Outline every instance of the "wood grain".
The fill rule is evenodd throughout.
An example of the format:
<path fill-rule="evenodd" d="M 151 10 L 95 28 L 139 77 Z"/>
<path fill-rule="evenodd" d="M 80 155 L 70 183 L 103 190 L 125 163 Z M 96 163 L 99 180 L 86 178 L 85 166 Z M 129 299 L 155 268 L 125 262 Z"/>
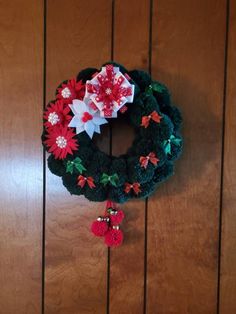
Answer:
<path fill-rule="evenodd" d="M 225 131 L 224 160 L 223 194 L 222 219 L 222 225 L 221 268 L 220 303 L 220 314 L 236 313 L 236 248 L 236 168 L 235 158 L 236 152 L 236 1 L 230 1 L 229 28 L 228 49 L 227 78 L 226 101 Z"/>
<path fill-rule="evenodd" d="M 90 224 L 104 209 L 104 204 L 88 202 L 84 197 L 71 196 L 62 185 L 61 179 L 51 174 L 48 169 L 47 174 L 46 230 L 46 276 L 45 299 L 45 313 L 50 314 L 54 313 L 63 314 L 105 313 L 106 309 L 107 252 L 103 242 L 93 236 L 90 231 Z M 85 67 L 98 67 L 110 58 L 111 36 L 111 2 L 107 0 L 96 1 L 88 0 L 71 0 L 67 1 L 59 0 L 52 0 L 48 2 L 47 37 L 47 99 L 53 99 L 54 91 L 59 82 L 74 76 Z M 108 135 L 103 137 L 103 143 L 100 143 L 104 150 L 108 149 L 109 140 Z"/>
<path fill-rule="evenodd" d="M 42 83 L 43 29 L 43 13 L 42 2 L 38 0 L 34 1 L 27 0 L 23 1 L 0 1 L 0 36 L 1 40 L 0 51 L 0 90 L 1 98 L 0 102 L 1 110 L 0 120 L 1 156 L 0 168 L 1 180 L 0 229 L 0 280 L 1 290 L 0 295 L 1 313 L 8 314 L 18 313 L 23 314 L 41 313 L 41 247 L 42 213 L 43 194 L 42 163 L 43 152 L 40 139 L 42 125 L 41 119 L 43 102 L 42 95 Z"/>
<path fill-rule="evenodd" d="M 182 109 L 184 120 L 184 135 L 185 143 L 183 157 L 177 164 L 175 177 L 167 183 L 150 199 L 148 209 L 148 270 L 147 313 L 165 314 L 170 313 L 202 313 L 216 313 L 217 297 L 218 231 L 220 194 L 220 177 L 223 103 L 225 30 L 226 1 L 209 0 L 189 1 L 185 0 L 177 1 L 154 0 L 153 23 L 153 57 L 152 70 L 153 76 L 167 84 L 172 92 L 174 102 Z"/>
<path fill-rule="evenodd" d="M 125 65 L 128 69 L 137 68 L 149 70 L 149 43 L 150 3 L 153 2 L 152 47 L 152 75 L 169 86 L 175 103 L 182 109 L 184 120 L 184 135 L 185 141 L 183 157 L 176 164 L 176 175 L 149 199 L 148 206 L 147 299 L 144 294 L 145 264 L 145 201 L 133 201 L 120 206 L 127 213 L 123 226 L 125 241 L 122 247 L 111 250 L 109 283 L 107 287 L 107 250 L 101 241 L 90 234 L 90 224 L 104 209 L 105 204 L 88 202 L 84 197 L 71 196 L 62 185 L 61 179 L 46 171 L 46 195 L 45 314 L 124 314 L 157 314 L 216 314 L 219 300 L 219 314 L 236 314 L 236 164 L 236 1 L 230 0 L 225 125 L 225 133 L 222 135 L 223 119 L 224 66 L 226 31 L 226 0 L 181 0 L 177 1 L 155 0 L 114 0 L 114 60 Z M 41 314 L 42 292 L 43 153 L 40 138 L 42 127 L 43 85 L 43 1 L 16 0 L 12 1 L 0 1 L 0 99 L 1 113 L 0 117 L 1 159 L 0 167 L 1 181 L 0 225 L 0 314 Z M 63 80 L 74 76 L 85 67 L 97 67 L 111 58 L 112 16 L 112 0 L 51 0 L 47 2 L 47 42 L 46 87 L 47 101 L 53 99 L 56 86 Z M 134 135 L 130 127 L 115 121 L 112 134 L 112 153 L 116 155 L 125 152 L 130 145 Z M 221 159 L 222 139 L 224 134 L 224 149 L 220 293 L 217 299 Z M 109 152 L 109 133 L 107 128 L 98 144 L 104 151 Z M 110 297 L 107 301 L 107 288 Z"/>
<path fill-rule="evenodd" d="M 110 313 L 128 313 L 133 314 L 143 313 L 143 300 L 144 296 L 143 292 L 144 286 L 144 241 L 145 207 L 145 201 L 142 200 L 138 201 L 131 201 L 125 204 L 119 206 L 125 211 L 126 217 L 122 227 L 124 231 L 124 244 L 117 249 L 111 249 L 110 284 Z M 129 1 L 128 5 L 124 5 L 124 1 L 118 0 L 115 4 L 114 43 L 114 57 L 115 61 L 122 64 L 128 69 L 148 69 L 149 27 L 149 1 L 133 0 Z M 113 154 L 118 155 L 126 152 L 128 148 L 131 144 L 134 136 L 133 131 L 127 124 L 121 124 L 119 120 L 113 128 L 112 137 L 112 150 Z"/>

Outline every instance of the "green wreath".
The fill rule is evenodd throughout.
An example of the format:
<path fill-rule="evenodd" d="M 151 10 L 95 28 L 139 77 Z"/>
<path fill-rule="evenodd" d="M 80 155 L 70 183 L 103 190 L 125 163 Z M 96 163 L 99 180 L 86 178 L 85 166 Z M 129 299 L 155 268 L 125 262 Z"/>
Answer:
<path fill-rule="evenodd" d="M 103 65 L 101 69 L 88 68 L 80 72 L 76 79 L 71 79 L 63 82 L 56 90 L 56 99 L 50 102 L 44 110 L 44 129 L 42 137 L 43 144 L 49 153 L 48 165 L 51 172 L 61 177 L 64 185 L 71 194 L 84 195 L 88 200 L 101 202 L 107 200 L 105 213 L 92 223 L 91 230 L 95 236 L 104 237 L 107 246 L 119 246 L 123 240 L 123 234 L 119 227 L 124 217 L 123 211 L 116 208 L 115 203 L 122 203 L 133 198 L 144 198 L 148 196 L 164 181 L 173 174 L 174 162 L 182 152 L 182 138 L 180 134 L 182 119 L 179 110 L 172 104 L 170 95 L 166 86 L 152 79 L 148 73 L 138 70 L 128 71 L 121 65 L 111 62 Z M 135 137 L 133 143 L 126 153 L 117 157 L 106 154 L 100 150 L 92 139 L 95 133 L 100 134 L 100 126 L 113 120 L 109 118 L 125 119 L 135 129 Z"/>
<path fill-rule="evenodd" d="M 93 68 L 88 68 L 80 72 L 76 79 L 65 81 L 56 89 L 56 100 L 50 102 L 44 111 L 44 122 L 43 143 L 46 149 L 51 153 L 48 159 L 48 166 L 52 173 L 62 178 L 64 185 L 71 194 L 84 195 L 88 200 L 99 202 L 110 200 L 117 203 L 122 203 L 133 198 L 144 198 L 148 196 L 164 181 L 173 174 L 174 161 L 178 158 L 182 150 L 182 138 L 180 134 L 180 130 L 182 119 L 179 110 L 172 104 L 170 94 L 166 86 L 159 82 L 153 80 L 148 73 L 138 70 L 128 71 L 121 65 L 110 62 L 102 66 L 103 72 L 109 67 L 118 71 L 132 87 L 133 91 L 133 102 L 124 104 L 121 109 L 114 113 L 112 106 L 108 107 L 108 115 L 117 114 L 118 119 L 125 119 L 135 130 L 135 138 L 127 153 L 117 157 L 108 155 L 100 150 L 85 130 L 76 135 L 73 128 L 69 124 L 73 116 L 71 105 L 76 98 L 82 101 L 90 96 L 94 90 L 87 91 L 94 87 L 91 83 L 94 77 L 102 73 Z M 92 119 L 89 113 L 83 116 L 86 123 Z M 90 110 L 97 111 L 96 105 L 92 100 Z M 104 91 L 94 91 L 106 97 Z M 111 88 L 106 88 L 105 93 L 110 93 Z M 119 104 L 118 91 L 116 95 Z M 128 100 L 131 94 L 126 94 Z M 122 98 L 127 91 L 123 91 Z M 105 73 L 109 79 L 109 73 Z M 128 93 L 132 92 L 129 88 Z"/>

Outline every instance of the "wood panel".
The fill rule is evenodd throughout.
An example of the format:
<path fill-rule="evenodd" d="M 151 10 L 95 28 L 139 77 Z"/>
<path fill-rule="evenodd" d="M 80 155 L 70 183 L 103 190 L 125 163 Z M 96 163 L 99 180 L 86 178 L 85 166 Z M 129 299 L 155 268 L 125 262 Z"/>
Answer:
<path fill-rule="evenodd" d="M 191 313 L 211 314 L 217 312 L 219 303 L 219 314 L 236 313 L 236 224 L 236 168 L 235 164 L 236 144 L 236 2 L 232 0 L 167 1 L 163 0 L 98 0 L 51 0 L 47 2 L 46 101 L 54 98 L 55 87 L 63 80 L 75 76 L 80 69 L 89 66 L 97 67 L 111 58 L 112 20 L 112 1 L 114 5 L 114 59 L 129 68 L 149 69 L 149 44 L 150 6 L 153 1 L 152 48 L 152 75 L 169 86 L 174 100 L 183 111 L 185 147 L 182 159 L 176 163 L 176 176 L 163 185 L 148 201 L 147 300 L 145 286 L 145 201 L 132 201 L 120 206 L 127 213 L 123 226 L 125 241 L 122 247 L 110 250 L 110 260 L 107 259 L 107 247 L 90 233 L 90 224 L 104 209 L 105 204 L 92 203 L 81 197 L 70 196 L 62 184 L 61 179 L 46 171 L 46 202 L 45 303 L 45 314 L 132 313 L 168 314 Z M 43 198 L 43 153 L 40 140 L 42 126 L 43 82 L 43 1 L 17 0 L 10 2 L 0 1 L 0 44 L 1 145 L 0 266 L 0 312 L 6 314 L 42 313 L 42 232 Z M 113 128 L 112 153 L 118 155 L 124 152 L 131 143 L 133 134 L 128 125 L 120 126 L 116 121 Z M 226 93 L 224 98 L 224 72 L 226 33 L 227 2 L 230 2 Z M 222 137 L 224 135 L 224 147 L 222 221 L 222 234 L 219 229 Z M 217 298 L 219 250 L 219 235 L 222 235 L 219 301 Z M 104 151 L 109 152 L 110 139 L 108 129 L 99 144 Z M 225 104 L 225 127 L 223 122 L 224 99 Z"/>
<path fill-rule="evenodd" d="M 222 226 L 221 273 L 220 298 L 220 314 L 236 313 L 236 249 L 236 165 L 235 161 L 236 149 L 236 68 L 236 1 L 230 1 L 228 49 L 227 83 L 226 96 L 226 103 L 224 153 L 223 201 L 222 214 Z"/>
<path fill-rule="evenodd" d="M 110 313 L 127 313 L 127 309 L 130 314 L 134 314 L 143 313 L 144 281 L 144 251 L 145 235 L 144 231 L 145 219 L 145 200 L 131 201 L 120 206 L 124 211 L 126 215 L 125 221 L 122 225 L 124 232 L 124 244 L 117 249 L 111 249 L 110 284 Z M 134 0 L 130 0 L 126 6 L 122 0 L 117 0 L 115 4 L 114 35 L 114 60 L 119 63 L 123 64 L 126 68 L 130 70 L 135 68 L 147 70 L 149 61 L 148 59 L 149 37 L 149 1 Z M 112 153 L 118 155 L 125 152 L 131 144 L 134 135 L 130 127 L 124 123 L 124 125 L 117 122 L 113 128 L 112 135 Z"/>
<path fill-rule="evenodd" d="M 27 0 L 23 1 L 0 1 L 0 36 L 1 40 L 0 51 L 1 58 L 0 65 L 0 74 L 1 113 L 0 117 L 1 155 L 0 169 L 1 177 L 0 236 L 0 248 L 1 252 L 0 265 L 0 280 L 1 290 L 0 295 L 1 313 L 8 314 L 17 313 L 22 314 L 41 313 L 41 244 L 43 189 L 42 161 L 43 153 L 40 139 L 41 131 L 41 119 L 43 102 L 42 95 L 43 77 L 42 73 L 43 39 L 43 13 L 42 2 L 38 0 L 34 1 Z"/>
<path fill-rule="evenodd" d="M 45 299 L 45 313 L 67 314 L 72 313 L 105 313 L 106 307 L 107 255 L 107 250 L 102 241 L 94 237 L 90 231 L 90 224 L 104 209 L 104 204 L 88 202 L 84 197 L 71 196 L 63 186 L 60 178 L 56 177 L 47 171 L 46 232 L 46 276 Z M 71 0 L 67 1 L 59 0 L 52 0 L 48 2 L 47 35 L 47 99 L 53 99 L 55 87 L 63 80 L 75 76 L 78 71 L 86 67 L 97 67 L 110 58 L 111 36 L 111 1 L 107 0 L 96 1 L 88 0 Z M 107 135 L 101 145 L 104 149 L 108 149 L 109 139 Z"/>
<path fill-rule="evenodd" d="M 217 302 L 218 230 L 220 196 L 220 179 L 223 99 L 226 1 L 217 0 L 177 1 L 154 0 L 153 23 L 153 59 L 152 68 L 153 76 L 167 84 L 171 89 L 174 101 L 182 109 L 184 120 L 184 134 L 185 144 L 182 159 L 177 163 L 176 174 L 172 180 L 162 186 L 158 192 L 150 199 L 148 209 L 148 270 L 147 313 L 202 313 L 215 313 Z"/>
<path fill-rule="evenodd" d="M 111 250 L 110 290 L 110 313 L 125 313 L 129 308 L 129 313 L 133 313 L 137 314 L 143 312 L 144 282 L 144 253 L 145 235 L 144 231 L 145 219 L 145 201 L 131 201 L 119 206 L 125 211 L 126 217 L 123 227 L 125 240 L 124 244 L 119 249 Z M 124 2 L 118 0 L 115 4 L 114 43 L 114 58 L 116 62 L 123 64 L 128 69 L 138 68 L 147 70 L 148 66 L 149 30 L 149 1 L 129 1 L 129 6 L 124 6 Z M 112 150 L 113 154 L 118 155 L 125 152 L 131 144 L 134 135 L 131 129 L 126 125 L 119 126 L 117 122 L 113 128 L 112 137 Z M 139 27 L 140 31 L 136 32 Z"/>

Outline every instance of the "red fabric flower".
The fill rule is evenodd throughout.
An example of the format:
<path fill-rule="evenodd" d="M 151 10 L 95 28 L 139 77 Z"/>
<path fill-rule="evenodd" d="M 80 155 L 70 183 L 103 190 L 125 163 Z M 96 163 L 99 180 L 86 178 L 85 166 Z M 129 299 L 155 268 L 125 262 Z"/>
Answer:
<path fill-rule="evenodd" d="M 144 116 L 142 117 L 142 121 L 141 126 L 145 127 L 146 129 L 149 125 L 151 119 L 152 120 L 157 123 L 160 123 L 160 120 L 163 118 L 155 111 L 153 111 L 153 112 L 148 115 L 149 116 Z"/>
<path fill-rule="evenodd" d="M 123 232 L 121 230 L 117 229 L 109 229 L 105 235 L 105 243 L 108 247 L 117 246 L 121 245 L 123 241 Z"/>
<path fill-rule="evenodd" d="M 56 98 L 59 99 L 64 100 L 62 101 L 66 104 L 71 104 L 73 99 L 77 99 L 81 100 L 84 98 L 85 92 L 85 86 L 80 79 L 77 83 L 75 79 L 72 79 L 67 82 L 68 83 L 63 83 L 60 88 L 57 89 L 57 93 Z"/>
<path fill-rule="evenodd" d="M 64 104 L 62 101 L 59 100 L 54 103 L 50 103 L 47 107 L 44 113 L 44 119 L 47 121 L 43 124 L 48 128 L 56 126 L 54 125 L 59 125 L 66 126 L 68 125 L 72 117 L 69 114 L 70 110 L 69 106 Z"/>
<path fill-rule="evenodd" d="M 100 237 L 104 236 L 105 234 L 108 230 L 108 223 L 105 221 L 99 221 L 97 220 L 93 222 L 91 226 L 91 230 L 94 235 Z"/>
<path fill-rule="evenodd" d="M 148 165 L 149 161 L 150 162 L 154 165 L 158 165 L 157 164 L 159 161 L 158 157 L 157 159 L 155 153 L 152 152 L 150 153 L 146 156 L 141 156 L 139 160 L 140 162 L 141 167 L 144 167 L 146 169 Z"/>
<path fill-rule="evenodd" d="M 119 225 L 122 221 L 124 218 L 124 213 L 123 211 L 119 209 L 120 210 L 114 210 L 114 213 L 111 213 L 109 217 L 110 217 L 110 222 L 112 226 Z"/>
<path fill-rule="evenodd" d="M 72 138 L 75 136 L 74 132 L 66 127 L 59 126 L 57 127 L 47 129 L 48 133 L 46 136 L 47 139 L 44 141 L 45 145 L 49 148 L 49 152 L 54 154 L 52 155 L 54 155 L 56 159 L 64 159 L 67 155 L 68 154 L 73 154 L 73 150 L 77 150 L 78 148 L 77 140 Z"/>

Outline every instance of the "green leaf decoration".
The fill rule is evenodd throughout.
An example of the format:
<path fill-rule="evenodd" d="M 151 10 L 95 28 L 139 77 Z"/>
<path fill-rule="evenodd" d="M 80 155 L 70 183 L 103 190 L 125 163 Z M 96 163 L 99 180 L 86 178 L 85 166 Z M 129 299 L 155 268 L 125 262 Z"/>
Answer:
<path fill-rule="evenodd" d="M 164 147 L 165 153 L 171 155 L 171 148 L 172 144 L 176 146 L 180 146 L 182 141 L 181 139 L 176 137 L 173 135 L 171 135 L 169 139 L 165 141 L 164 142 Z"/>
<path fill-rule="evenodd" d="M 116 188 L 119 178 L 116 172 L 115 174 L 114 174 L 110 176 L 108 174 L 104 173 L 103 172 L 100 182 L 105 186 L 109 183 L 113 186 L 115 186 Z"/>
<path fill-rule="evenodd" d="M 73 167 L 74 167 L 72 162 L 71 161 L 67 161 L 66 167 L 66 171 L 68 174 L 68 172 L 72 174 L 73 172 Z"/>
<path fill-rule="evenodd" d="M 179 138 L 177 138 L 173 135 L 171 135 L 170 139 L 171 143 L 175 145 L 176 146 L 180 146 L 182 140 Z"/>
<path fill-rule="evenodd" d="M 157 92 L 162 93 L 166 88 L 164 86 L 157 82 L 153 82 L 151 85 L 152 89 Z"/>
<path fill-rule="evenodd" d="M 145 93 L 148 95 L 153 95 L 152 86 L 150 85 L 145 89 Z"/>
<path fill-rule="evenodd" d="M 145 89 L 145 93 L 148 95 L 152 95 L 153 93 L 153 91 L 161 93 L 166 89 L 165 86 L 164 86 L 157 82 L 152 82 L 154 83 L 150 83 L 152 84 L 150 85 Z"/>
<path fill-rule="evenodd" d="M 165 141 L 164 144 L 164 149 L 166 154 L 171 154 L 171 143 L 167 141 Z"/>
<path fill-rule="evenodd" d="M 72 160 L 67 161 L 66 170 L 66 172 L 70 172 L 72 175 L 75 169 L 81 174 L 87 169 L 83 166 L 82 161 L 79 157 L 76 157 L 75 159 L 71 161 Z"/>

